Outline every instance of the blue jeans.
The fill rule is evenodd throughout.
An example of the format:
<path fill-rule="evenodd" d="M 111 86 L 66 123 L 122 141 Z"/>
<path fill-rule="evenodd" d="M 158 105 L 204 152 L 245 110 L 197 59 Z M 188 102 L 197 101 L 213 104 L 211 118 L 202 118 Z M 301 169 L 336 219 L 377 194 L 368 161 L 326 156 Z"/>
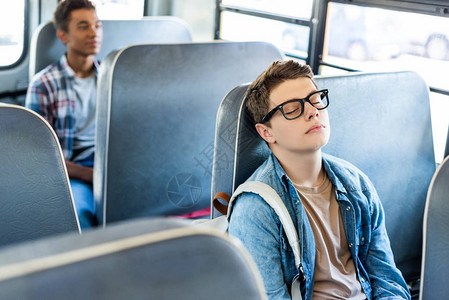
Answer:
<path fill-rule="evenodd" d="M 77 213 L 80 224 L 82 231 L 97 226 L 97 221 L 95 215 L 95 210 L 93 196 L 93 187 L 92 183 L 77 179 L 70 178 L 70 183 L 74 200 Z M 93 167 L 93 155 L 90 157 L 82 161 L 77 161 L 76 163 L 84 166 Z"/>

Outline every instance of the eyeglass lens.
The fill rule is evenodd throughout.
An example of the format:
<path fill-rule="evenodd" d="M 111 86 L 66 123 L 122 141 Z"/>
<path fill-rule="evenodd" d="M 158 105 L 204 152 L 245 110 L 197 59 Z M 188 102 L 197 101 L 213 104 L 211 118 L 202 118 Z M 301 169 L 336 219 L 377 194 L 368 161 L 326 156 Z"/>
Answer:
<path fill-rule="evenodd" d="M 287 119 L 294 119 L 302 115 L 304 108 L 305 102 L 309 102 L 313 106 L 318 109 L 322 109 L 326 107 L 328 103 L 328 99 L 326 93 L 322 91 L 314 93 L 307 98 L 303 100 L 299 100 L 286 103 L 282 106 L 282 111 L 284 115 Z"/>

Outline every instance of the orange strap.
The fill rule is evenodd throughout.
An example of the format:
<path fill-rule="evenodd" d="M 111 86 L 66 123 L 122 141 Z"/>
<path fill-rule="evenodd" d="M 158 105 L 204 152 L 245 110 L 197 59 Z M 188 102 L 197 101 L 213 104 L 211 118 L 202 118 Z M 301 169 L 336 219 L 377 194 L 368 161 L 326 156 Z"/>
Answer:
<path fill-rule="evenodd" d="M 230 198 L 231 197 L 227 194 L 223 192 L 218 192 L 215 196 L 213 200 L 213 204 L 214 208 L 224 215 L 227 215 L 227 211 L 228 207 L 227 204 L 229 204 Z M 225 202 L 226 202 L 226 205 L 222 203 L 222 202 L 218 200 L 221 199 Z"/>

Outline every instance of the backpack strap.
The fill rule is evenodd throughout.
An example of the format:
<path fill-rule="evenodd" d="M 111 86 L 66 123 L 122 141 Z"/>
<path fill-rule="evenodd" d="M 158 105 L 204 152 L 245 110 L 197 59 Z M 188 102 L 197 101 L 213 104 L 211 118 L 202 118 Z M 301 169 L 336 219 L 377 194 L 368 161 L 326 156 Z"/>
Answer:
<path fill-rule="evenodd" d="M 226 193 L 222 192 L 217 192 L 212 202 L 213 207 L 219 211 L 222 215 L 227 215 L 227 211 L 230 200 L 230 196 Z M 220 198 L 223 202 L 227 203 L 225 204 L 221 202 L 220 202 Z"/>
<path fill-rule="evenodd" d="M 302 299 L 300 291 L 300 281 L 305 279 L 304 272 L 301 261 L 300 248 L 300 243 L 296 229 L 290 215 L 284 203 L 275 190 L 270 186 L 262 182 L 256 181 L 247 181 L 239 186 L 235 191 L 232 196 L 228 206 L 227 215 L 228 223 L 230 218 L 235 201 L 238 196 L 243 193 L 248 192 L 257 194 L 263 198 L 274 210 L 280 219 L 286 234 L 289 243 L 294 253 L 295 260 L 295 264 L 299 273 L 294 279 L 292 285 L 292 299 Z"/>

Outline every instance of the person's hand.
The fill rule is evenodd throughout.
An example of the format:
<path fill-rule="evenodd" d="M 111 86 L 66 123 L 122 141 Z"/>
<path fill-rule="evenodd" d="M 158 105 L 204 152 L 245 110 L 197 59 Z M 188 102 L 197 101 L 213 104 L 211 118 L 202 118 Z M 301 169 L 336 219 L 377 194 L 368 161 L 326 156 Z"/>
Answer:
<path fill-rule="evenodd" d="M 70 161 L 67 160 L 65 161 L 69 177 L 75 179 L 79 179 L 92 183 L 93 181 L 93 168 L 80 165 Z"/>

